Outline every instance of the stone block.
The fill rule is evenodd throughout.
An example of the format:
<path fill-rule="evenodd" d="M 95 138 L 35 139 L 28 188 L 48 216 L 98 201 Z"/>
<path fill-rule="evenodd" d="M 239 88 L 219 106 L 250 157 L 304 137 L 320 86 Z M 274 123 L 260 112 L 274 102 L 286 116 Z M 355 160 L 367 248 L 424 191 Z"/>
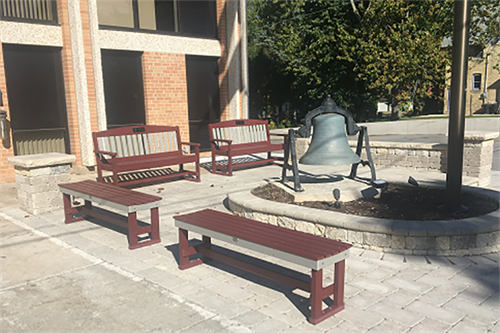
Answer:
<path fill-rule="evenodd" d="M 277 225 L 283 227 L 290 229 L 295 230 L 296 226 L 296 220 L 292 219 L 288 217 L 283 216 L 279 216 L 277 219 Z"/>
<path fill-rule="evenodd" d="M 403 236 L 391 235 L 391 241 L 390 246 L 392 249 L 396 249 L 401 250 L 405 248 L 405 236 Z"/>
<path fill-rule="evenodd" d="M 442 237 L 436 237 L 436 249 L 439 250 L 449 250 L 450 248 L 450 237 L 444 236 Z"/>
<path fill-rule="evenodd" d="M 325 237 L 336 240 L 343 241 L 347 241 L 347 230 L 345 229 L 337 228 L 333 227 L 329 227 L 327 226 L 325 230 Z"/>
<path fill-rule="evenodd" d="M 346 241 L 361 245 L 363 244 L 364 238 L 363 232 L 356 231 L 352 230 L 347 230 L 347 239 Z"/>
<path fill-rule="evenodd" d="M 303 221 L 295 221 L 294 226 L 295 224 L 295 230 L 311 234 L 316 234 L 316 228 L 315 224 L 309 222 Z"/>
<path fill-rule="evenodd" d="M 436 238 L 434 237 L 424 237 L 410 236 L 405 238 L 405 249 L 410 250 L 434 250 L 436 247 Z"/>
<path fill-rule="evenodd" d="M 384 248 L 387 248 L 391 246 L 391 236 L 387 234 L 381 234 L 377 233 L 365 232 L 364 235 L 364 243 L 369 245 L 372 246 Z"/>
<path fill-rule="evenodd" d="M 450 249 L 457 251 L 455 250 L 471 249 L 476 247 L 476 235 L 465 235 L 463 236 L 451 236 L 450 239 Z"/>
<path fill-rule="evenodd" d="M 497 246 L 500 244 L 500 231 L 495 231 L 495 232 L 479 234 L 476 235 L 476 247 L 479 248 L 483 248 Z"/>

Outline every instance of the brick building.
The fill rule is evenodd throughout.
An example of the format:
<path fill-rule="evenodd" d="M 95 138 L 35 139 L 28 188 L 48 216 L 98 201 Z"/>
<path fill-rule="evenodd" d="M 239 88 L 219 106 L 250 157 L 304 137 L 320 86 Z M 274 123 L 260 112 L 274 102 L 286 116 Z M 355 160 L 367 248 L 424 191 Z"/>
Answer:
<path fill-rule="evenodd" d="M 467 88 L 465 110 L 467 115 L 480 114 L 488 113 L 488 109 L 489 105 L 494 105 L 500 102 L 500 73 L 498 69 L 500 62 L 500 45 L 497 38 L 490 41 L 484 49 L 478 45 L 469 45 L 469 56 L 467 74 Z M 444 113 L 450 113 L 450 90 L 447 90 L 445 95 L 444 108 Z M 448 85 L 451 79 L 451 73 L 448 73 L 447 77 Z"/>
<path fill-rule="evenodd" d="M 0 109 L 5 110 L 11 124 L 10 137 L 3 140 L 0 146 L 0 182 L 15 182 L 14 168 L 6 162 L 9 156 L 53 152 L 73 154 L 77 157 L 74 168 L 91 168 L 95 165 L 91 132 L 133 124 L 175 125 L 180 127 L 182 140 L 202 143 L 202 151 L 208 148 L 207 123 L 247 117 L 245 0 L 221 0 L 188 1 L 184 0 L 0 0 Z"/>

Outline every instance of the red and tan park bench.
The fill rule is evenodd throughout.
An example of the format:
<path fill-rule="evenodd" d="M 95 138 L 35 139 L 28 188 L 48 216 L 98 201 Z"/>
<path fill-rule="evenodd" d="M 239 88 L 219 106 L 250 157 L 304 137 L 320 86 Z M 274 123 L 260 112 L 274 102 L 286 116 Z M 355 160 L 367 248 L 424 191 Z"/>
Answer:
<path fill-rule="evenodd" d="M 312 324 L 316 324 L 344 309 L 344 294 L 345 260 L 348 256 L 351 245 L 341 242 L 244 218 L 213 210 L 208 209 L 183 215 L 174 216 L 175 226 L 179 228 L 179 268 L 183 270 L 196 266 L 210 259 L 214 259 L 233 266 L 310 293 L 311 314 L 309 320 Z M 311 281 L 306 281 L 272 270 L 248 262 L 216 251 L 212 247 L 212 238 L 294 263 L 311 269 Z M 335 264 L 334 279 L 333 284 L 323 288 L 323 269 Z M 202 235 L 202 242 L 197 245 L 189 246 L 188 231 Z M 333 304 L 323 309 L 323 300 L 333 295 Z M 202 258 L 190 259 L 195 254 L 202 255 Z"/>
<path fill-rule="evenodd" d="M 272 152 L 280 151 L 284 149 L 284 143 L 271 143 L 271 136 L 280 136 L 286 139 L 286 135 L 270 133 L 267 121 L 252 119 L 246 119 L 242 120 L 231 120 L 208 124 L 212 158 L 212 173 L 217 174 L 232 176 L 233 167 L 240 167 L 259 164 L 264 164 L 271 163 L 278 160 L 283 161 L 283 157 L 272 156 Z M 251 155 L 261 153 L 267 153 L 267 158 L 247 161 L 233 165 L 233 158 L 239 156 Z M 223 156 L 227 157 L 227 161 L 216 162 L 216 156 Z"/>
<path fill-rule="evenodd" d="M 184 179 L 200 182 L 199 143 L 181 142 L 179 126 L 171 126 L 140 125 L 142 126 L 130 126 L 107 130 L 93 133 L 94 151 L 96 159 L 98 182 L 104 182 L 103 174 L 104 170 L 112 172 L 112 183 L 118 186 L 129 185 L 176 177 L 188 176 Z M 158 168 L 179 165 L 179 172 L 167 172 Z M 184 170 L 184 164 L 195 163 L 195 171 Z M 190 147 L 194 147 L 194 153 L 189 153 Z M 182 147 L 188 148 L 186 153 Z"/>

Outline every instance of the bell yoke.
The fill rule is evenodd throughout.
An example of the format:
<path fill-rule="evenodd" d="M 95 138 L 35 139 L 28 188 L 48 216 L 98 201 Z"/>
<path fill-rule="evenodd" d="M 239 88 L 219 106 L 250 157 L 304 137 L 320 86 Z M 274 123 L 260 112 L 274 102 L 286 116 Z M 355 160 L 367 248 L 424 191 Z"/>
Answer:
<path fill-rule="evenodd" d="M 301 127 L 297 130 L 289 129 L 282 172 L 282 177 L 281 182 L 285 183 L 287 170 L 292 170 L 294 182 L 294 191 L 299 192 L 304 191 L 300 183 L 295 144 L 295 133 L 304 138 L 308 138 L 311 133 L 311 125 L 314 120 L 314 130 L 312 140 L 306 153 L 300 158 L 299 163 L 309 165 L 341 165 L 352 164 L 351 171 L 349 178 L 356 178 L 358 165 L 369 166 L 371 171 L 371 183 L 376 185 L 376 174 L 370 150 L 368 132 L 366 126 L 359 126 L 355 124 L 352 114 L 348 111 L 337 106 L 337 105 L 329 95 L 323 102 L 321 106 L 309 112 L 305 118 L 305 125 Z M 358 141 L 355 154 L 347 141 L 346 131 L 348 136 L 358 135 Z M 363 140 L 365 146 L 367 161 L 363 161 L 360 157 L 363 146 Z M 291 166 L 289 163 L 289 157 L 291 157 Z"/>

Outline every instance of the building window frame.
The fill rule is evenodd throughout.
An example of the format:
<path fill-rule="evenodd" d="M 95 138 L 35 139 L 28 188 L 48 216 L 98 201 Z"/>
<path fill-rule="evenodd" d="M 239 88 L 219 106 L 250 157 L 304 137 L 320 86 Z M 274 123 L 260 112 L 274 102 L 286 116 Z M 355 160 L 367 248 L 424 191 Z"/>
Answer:
<path fill-rule="evenodd" d="M 149 34 L 177 36 L 210 39 L 219 39 L 218 35 L 217 12 L 216 0 L 212 0 L 214 4 L 214 12 L 212 13 L 215 21 L 213 34 L 197 34 L 182 31 L 181 14 L 180 4 L 182 0 L 172 0 L 175 2 L 174 9 L 175 22 L 174 27 L 175 25 L 174 31 L 162 30 L 156 30 L 140 28 L 139 13 L 139 7 L 138 0 L 132 0 L 133 20 L 133 27 L 124 27 L 112 25 L 99 24 L 99 29 L 104 30 L 110 30 L 130 32 L 137 32 Z"/>
<path fill-rule="evenodd" d="M 473 91 L 477 91 L 481 90 L 481 83 L 482 77 L 481 73 L 474 73 L 472 76 L 472 89 Z"/>
<path fill-rule="evenodd" d="M 45 0 L 40 2 L 31 0 L 0 0 L 0 21 L 10 21 L 26 23 L 53 25 L 60 25 L 58 21 L 57 0 Z"/>

